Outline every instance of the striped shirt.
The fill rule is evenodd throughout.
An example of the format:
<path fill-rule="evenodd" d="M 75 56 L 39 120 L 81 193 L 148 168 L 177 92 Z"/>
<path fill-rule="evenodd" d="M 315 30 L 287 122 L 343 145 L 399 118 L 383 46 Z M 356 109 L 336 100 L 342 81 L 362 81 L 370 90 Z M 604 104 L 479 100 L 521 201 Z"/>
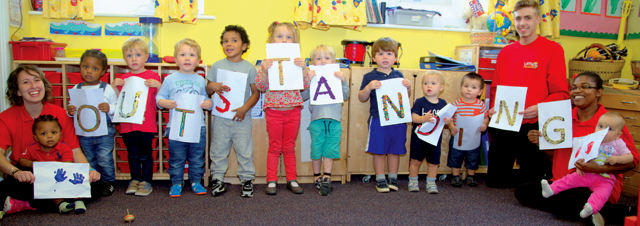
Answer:
<path fill-rule="evenodd" d="M 475 102 L 471 103 L 464 102 L 462 98 L 459 99 L 452 103 L 452 105 L 457 107 L 457 109 L 453 117 L 453 121 L 457 126 L 457 116 L 472 116 L 470 117 L 476 116 L 482 114 L 486 117 L 488 117 L 488 112 L 486 107 L 484 103 L 478 99 L 475 100 Z"/>

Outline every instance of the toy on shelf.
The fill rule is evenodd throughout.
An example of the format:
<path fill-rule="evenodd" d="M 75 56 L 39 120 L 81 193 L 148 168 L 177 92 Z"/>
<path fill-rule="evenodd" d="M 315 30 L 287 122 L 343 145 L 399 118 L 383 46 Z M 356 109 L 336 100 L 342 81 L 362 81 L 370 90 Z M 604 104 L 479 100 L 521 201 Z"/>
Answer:
<path fill-rule="evenodd" d="M 159 29 L 162 24 L 162 19 L 155 17 L 140 17 L 139 22 L 141 27 L 142 33 L 144 39 L 147 43 L 149 54 L 148 63 L 161 63 L 160 52 L 158 45 L 160 45 L 160 34 L 159 36 L 160 29 Z"/>
<path fill-rule="evenodd" d="M 505 4 L 504 0 L 498 0 L 495 6 L 495 12 L 491 14 L 487 20 L 487 27 L 489 31 L 494 32 L 498 35 L 505 36 L 511 31 L 512 23 L 513 25 L 513 20 L 510 14 L 506 10 L 502 9 Z M 505 42 L 507 40 L 499 40 Z"/>
<path fill-rule="evenodd" d="M 467 28 L 477 30 L 482 30 L 486 29 L 486 22 L 488 18 L 488 13 L 486 13 L 486 10 L 482 5 L 479 0 L 471 0 L 468 5 L 465 5 L 463 12 L 463 19 L 466 20 Z"/>

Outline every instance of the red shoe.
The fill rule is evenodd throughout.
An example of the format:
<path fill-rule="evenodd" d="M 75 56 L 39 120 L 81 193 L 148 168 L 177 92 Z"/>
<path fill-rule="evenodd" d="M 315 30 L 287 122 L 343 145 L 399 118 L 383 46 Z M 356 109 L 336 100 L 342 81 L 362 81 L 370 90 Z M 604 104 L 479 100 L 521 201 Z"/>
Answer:
<path fill-rule="evenodd" d="M 7 197 L 5 201 L 3 210 L 5 214 L 11 214 L 26 210 L 35 210 L 37 209 L 30 206 L 28 201 L 24 201 L 15 199 L 11 199 L 10 197 Z"/>

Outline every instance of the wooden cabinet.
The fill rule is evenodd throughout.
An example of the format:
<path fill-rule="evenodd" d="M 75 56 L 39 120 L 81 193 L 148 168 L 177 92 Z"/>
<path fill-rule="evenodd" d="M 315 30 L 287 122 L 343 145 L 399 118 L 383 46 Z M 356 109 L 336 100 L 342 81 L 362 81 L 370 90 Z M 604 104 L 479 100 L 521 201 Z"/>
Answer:
<path fill-rule="evenodd" d="M 34 65 L 44 71 L 47 78 L 52 84 L 52 89 L 54 104 L 66 109 L 69 99 L 67 89 L 71 89 L 74 85 L 81 82 L 79 62 L 57 61 L 13 61 L 13 65 L 14 70 L 18 65 Z M 164 132 L 168 118 L 168 110 L 158 110 L 158 116 L 157 120 L 158 128 L 158 134 L 155 135 L 154 144 L 154 169 L 153 180 L 169 180 L 169 175 L 167 172 L 167 159 L 166 154 L 168 150 L 167 145 L 167 137 L 163 137 Z M 130 180 L 130 175 L 128 167 L 127 155 L 121 135 L 117 132 L 115 136 L 115 143 L 113 153 L 117 180 Z M 130 71 L 124 62 L 109 62 L 107 74 L 101 80 L 108 83 Z M 177 65 L 165 63 L 147 63 L 144 67 L 159 74 L 162 80 L 167 75 L 178 70 Z M 209 142 L 207 141 L 205 156 L 205 173 L 203 177 L 205 185 L 208 185 L 209 169 Z M 207 65 L 201 64 L 196 68 L 196 72 L 205 76 L 209 68 Z M 205 119 L 208 131 L 210 112 L 206 112 L 207 117 Z M 185 172 L 185 179 L 188 178 Z"/>
<path fill-rule="evenodd" d="M 374 174 L 373 163 L 373 155 L 365 152 L 367 144 L 368 134 L 369 101 L 363 102 L 359 102 L 358 95 L 364 74 L 373 70 L 373 68 L 367 67 L 352 67 L 351 87 L 349 121 L 349 136 L 348 151 L 347 172 L 348 170 L 347 180 L 350 180 L 350 174 L 365 174 L 370 175 Z M 439 97 L 450 103 L 461 97 L 460 92 L 460 83 L 463 77 L 467 72 L 445 71 L 440 71 L 445 76 L 445 88 Z M 413 104 L 416 99 L 424 96 L 420 85 L 422 78 L 428 70 L 414 69 L 398 69 L 404 76 L 412 82 L 411 99 Z M 450 135 L 449 131 L 445 129 L 442 136 L 442 152 L 438 174 L 443 174 L 450 173 L 451 169 L 446 166 L 448 149 L 448 144 Z M 400 156 L 399 174 L 408 174 L 410 157 L 409 158 L 411 131 L 412 126 L 408 123 L 406 148 L 408 153 Z M 427 174 L 427 163 L 422 163 L 420 170 L 420 174 Z M 486 172 L 486 167 L 483 167 L 477 171 L 480 173 Z"/>
<path fill-rule="evenodd" d="M 625 119 L 626 125 L 634 141 L 637 148 L 640 147 L 640 91 L 622 90 L 618 90 L 609 88 L 605 88 L 602 96 L 599 101 L 608 111 L 618 113 Z M 638 196 L 640 180 L 640 165 L 637 168 L 624 174 L 623 184 L 624 182 L 623 193 L 634 197 Z"/>
<path fill-rule="evenodd" d="M 481 75 L 484 79 L 489 81 L 493 78 L 496 65 L 497 61 L 496 62 L 497 53 L 506 45 L 488 44 L 471 44 L 469 45 L 462 45 L 456 46 L 455 51 L 455 55 L 457 60 L 464 62 L 468 64 L 473 64 L 476 68 L 476 72 Z"/>

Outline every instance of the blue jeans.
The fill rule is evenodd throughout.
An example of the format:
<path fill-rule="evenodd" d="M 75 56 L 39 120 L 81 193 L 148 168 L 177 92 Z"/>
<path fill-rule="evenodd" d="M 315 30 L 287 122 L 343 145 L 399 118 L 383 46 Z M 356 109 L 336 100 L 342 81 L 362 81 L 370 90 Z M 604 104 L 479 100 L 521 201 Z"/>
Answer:
<path fill-rule="evenodd" d="M 206 144 L 206 127 L 201 127 L 199 143 L 189 143 L 177 141 L 169 139 L 168 143 L 169 153 L 169 157 L 168 161 L 169 165 L 168 171 L 172 184 L 182 184 L 184 177 L 185 160 L 188 160 L 189 179 L 191 183 L 201 183 L 204 172 L 204 155 Z M 166 128 L 165 136 L 169 136 L 170 132 L 170 127 Z"/>
<path fill-rule="evenodd" d="M 153 175 L 152 143 L 155 133 L 151 133 L 138 131 L 134 131 L 121 134 L 128 151 L 129 167 L 131 174 L 131 180 L 144 181 L 150 183 L 152 179 Z"/>
<path fill-rule="evenodd" d="M 113 152 L 114 144 L 115 126 L 112 124 L 108 124 L 108 135 L 92 137 L 78 136 L 80 145 L 87 160 L 91 167 L 99 172 L 103 181 L 111 182 L 115 182 L 115 172 Z"/>

